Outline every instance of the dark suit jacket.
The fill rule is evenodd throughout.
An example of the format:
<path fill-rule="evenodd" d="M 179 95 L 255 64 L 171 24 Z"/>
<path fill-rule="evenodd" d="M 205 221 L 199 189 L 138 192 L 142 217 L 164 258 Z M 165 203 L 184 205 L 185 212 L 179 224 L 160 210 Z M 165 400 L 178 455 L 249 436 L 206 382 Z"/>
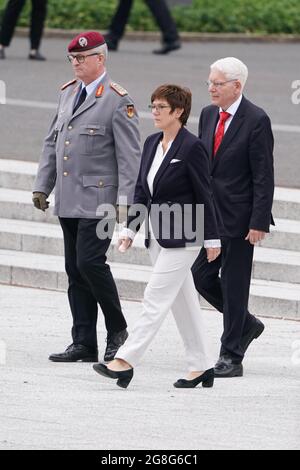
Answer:
<path fill-rule="evenodd" d="M 196 206 L 203 203 L 205 212 L 204 223 L 204 236 L 205 240 L 214 239 L 219 239 L 219 233 L 212 196 L 209 172 L 209 160 L 203 145 L 199 139 L 184 128 L 182 128 L 177 135 L 155 177 L 152 197 L 147 182 L 148 174 L 155 156 L 158 144 L 162 138 L 162 133 L 155 134 L 148 137 L 144 145 L 140 169 L 135 191 L 134 203 L 146 206 L 150 215 L 156 239 L 162 247 L 167 248 L 185 247 L 192 240 L 184 235 L 183 224 L 187 221 L 192 221 L 193 230 L 199 230 L 199 224 L 196 225 Z M 190 209 L 186 212 L 181 224 L 182 238 L 174 237 L 173 217 L 171 223 L 170 237 L 164 237 L 161 231 L 167 219 L 162 218 L 158 227 L 153 225 L 155 207 L 163 204 L 171 206 L 176 203 L 179 209 L 188 204 Z M 128 220 L 128 226 L 137 232 L 140 226 L 134 228 L 131 222 L 136 222 L 136 218 L 132 214 Z M 146 218 L 146 246 L 149 247 L 148 215 L 144 214 Z M 174 159 L 180 160 L 177 162 L 170 163 Z"/>
<path fill-rule="evenodd" d="M 211 164 L 211 177 L 213 193 L 216 205 L 219 226 L 222 237 L 238 238 L 247 236 L 249 229 L 254 229 L 269 232 L 270 224 L 274 224 L 271 212 L 273 200 L 274 186 L 273 153 L 274 142 L 270 119 L 264 111 L 243 97 L 240 105 L 229 127 L 214 158 L 213 149 L 214 136 L 219 116 L 219 108 L 213 105 L 204 108 L 200 116 L 199 129 L 199 135 L 209 155 Z"/>

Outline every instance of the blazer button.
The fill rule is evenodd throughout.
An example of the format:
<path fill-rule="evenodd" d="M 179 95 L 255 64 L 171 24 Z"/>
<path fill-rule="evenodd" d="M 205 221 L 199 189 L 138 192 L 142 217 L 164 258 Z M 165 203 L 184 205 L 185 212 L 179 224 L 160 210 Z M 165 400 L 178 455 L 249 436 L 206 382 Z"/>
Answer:
<path fill-rule="evenodd" d="M 70 158 L 68 156 L 64 156 L 64 160 L 66 161 Z"/>
<path fill-rule="evenodd" d="M 103 181 L 100 181 L 99 184 L 100 187 L 103 187 L 103 183 L 104 185 Z"/>
<path fill-rule="evenodd" d="M 68 130 L 72 130 L 73 128 L 73 126 L 69 125 L 68 128 Z"/>
<path fill-rule="evenodd" d="M 68 176 L 68 172 L 64 172 L 63 175 L 64 177 Z"/>
<path fill-rule="evenodd" d="M 92 134 L 94 134 L 94 130 L 92 129 L 90 129 L 89 133 Z"/>
<path fill-rule="evenodd" d="M 70 143 L 70 141 L 66 141 L 65 144 L 67 147 Z"/>

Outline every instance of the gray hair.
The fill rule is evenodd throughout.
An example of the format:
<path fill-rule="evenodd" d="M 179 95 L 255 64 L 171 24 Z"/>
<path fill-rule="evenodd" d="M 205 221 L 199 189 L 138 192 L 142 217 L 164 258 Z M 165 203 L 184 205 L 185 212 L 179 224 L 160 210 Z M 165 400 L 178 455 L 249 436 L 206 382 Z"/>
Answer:
<path fill-rule="evenodd" d="M 108 57 L 108 48 L 106 43 L 102 45 L 92 49 L 92 51 L 96 53 L 101 54 L 104 56 L 105 60 L 106 61 Z"/>
<path fill-rule="evenodd" d="M 212 69 L 217 69 L 225 75 L 228 80 L 237 80 L 242 84 L 242 90 L 245 86 L 248 76 L 248 69 L 246 65 L 240 60 L 236 58 L 232 57 L 228 57 L 216 61 L 209 67 Z"/>

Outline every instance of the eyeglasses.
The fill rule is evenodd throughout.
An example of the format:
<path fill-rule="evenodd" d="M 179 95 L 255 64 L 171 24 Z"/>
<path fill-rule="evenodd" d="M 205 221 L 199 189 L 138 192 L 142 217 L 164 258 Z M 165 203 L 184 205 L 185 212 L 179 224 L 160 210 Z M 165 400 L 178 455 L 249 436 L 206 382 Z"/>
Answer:
<path fill-rule="evenodd" d="M 148 105 L 148 107 L 152 112 L 155 111 L 159 112 L 159 113 L 164 109 L 171 108 L 171 106 L 167 105 L 155 105 L 152 104 Z"/>
<path fill-rule="evenodd" d="M 84 63 L 86 59 L 86 57 L 102 55 L 98 53 L 90 53 L 92 54 L 82 55 L 83 54 L 73 55 L 71 54 L 66 56 L 70 63 L 71 63 L 76 59 L 78 63 Z"/>
<path fill-rule="evenodd" d="M 213 81 L 209 81 L 209 80 L 204 83 L 206 84 L 208 88 L 209 87 L 214 86 L 212 87 L 218 88 L 223 86 L 227 83 L 235 81 L 237 81 L 237 79 L 229 79 L 231 80 L 227 80 L 222 82 Z"/>

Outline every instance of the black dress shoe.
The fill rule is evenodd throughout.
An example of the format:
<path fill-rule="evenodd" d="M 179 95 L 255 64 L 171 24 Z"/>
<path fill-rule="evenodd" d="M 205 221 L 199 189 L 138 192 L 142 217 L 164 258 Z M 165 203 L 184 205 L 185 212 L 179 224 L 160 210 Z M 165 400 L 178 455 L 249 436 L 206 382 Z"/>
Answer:
<path fill-rule="evenodd" d="M 214 369 L 209 369 L 200 376 L 197 377 L 191 380 L 181 379 L 174 383 L 174 387 L 177 388 L 195 388 L 198 384 L 202 383 L 202 387 L 207 388 L 212 388 L 214 384 Z"/>
<path fill-rule="evenodd" d="M 114 38 L 108 34 L 108 35 L 105 36 L 105 40 L 108 48 L 110 51 L 117 51 L 118 49 L 118 40 Z"/>
<path fill-rule="evenodd" d="M 107 368 L 107 366 L 103 364 L 99 363 L 93 365 L 93 369 L 99 374 L 105 377 L 107 377 L 113 379 L 117 379 L 117 385 L 122 388 L 127 388 L 133 376 L 133 369 L 129 369 L 124 371 L 113 371 Z"/>
<path fill-rule="evenodd" d="M 175 41 L 167 43 L 163 43 L 162 48 L 158 49 L 153 51 L 154 54 L 160 55 L 164 55 L 181 48 L 181 42 L 178 40 Z"/>
<path fill-rule="evenodd" d="M 104 362 L 109 362 L 113 360 L 116 354 L 119 349 L 125 342 L 128 337 L 128 334 L 127 329 L 121 330 L 123 331 L 108 334 L 106 339 L 107 343 L 106 349 L 104 357 Z"/>
<path fill-rule="evenodd" d="M 247 333 L 242 336 L 241 343 L 241 347 L 245 353 L 253 340 L 258 338 L 263 332 L 265 328 L 264 324 L 259 320 L 256 317 L 256 322 L 255 324 Z"/>
<path fill-rule="evenodd" d="M 92 350 L 83 345 L 77 344 L 76 345 L 72 344 L 67 348 L 65 352 L 56 354 L 51 354 L 48 359 L 53 362 L 79 362 L 77 361 L 86 362 L 98 362 L 98 351 Z"/>
<path fill-rule="evenodd" d="M 46 58 L 38 51 L 34 52 L 30 52 L 28 58 L 30 60 L 42 61 L 46 61 Z"/>
<path fill-rule="evenodd" d="M 226 378 L 239 377 L 243 377 L 243 367 L 242 363 L 237 363 L 231 358 L 227 356 L 221 356 L 215 366 L 214 370 L 214 374 L 215 378 Z"/>
<path fill-rule="evenodd" d="M 0 48 L 0 60 L 4 60 L 6 58 L 5 53 L 5 51 L 3 47 L 1 50 Z"/>

